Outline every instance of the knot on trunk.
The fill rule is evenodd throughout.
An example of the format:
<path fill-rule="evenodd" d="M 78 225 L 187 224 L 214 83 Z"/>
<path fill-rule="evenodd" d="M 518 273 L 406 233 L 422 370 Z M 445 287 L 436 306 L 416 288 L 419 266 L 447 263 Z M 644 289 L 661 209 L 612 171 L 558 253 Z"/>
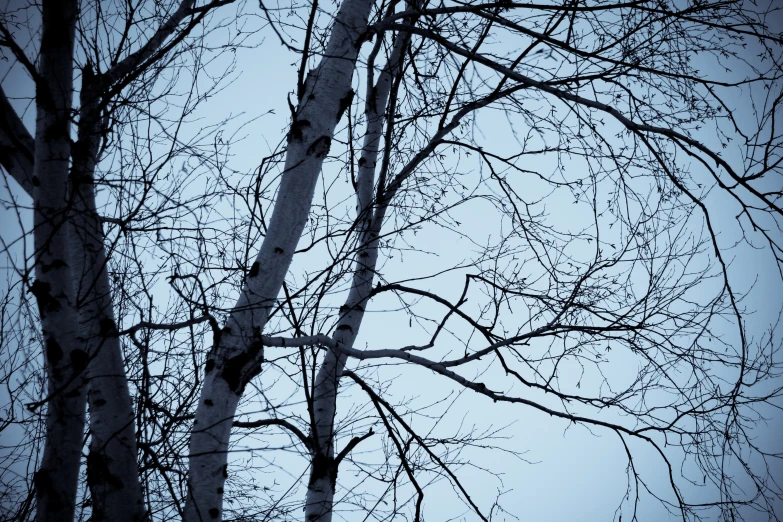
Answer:
<path fill-rule="evenodd" d="M 50 474 L 47 469 L 42 468 L 34 474 L 34 483 L 37 490 L 39 499 L 46 499 L 46 510 L 48 513 L 62 511 L 66 506 L 58 494 L 53 482 Z M 41 509 L 40 503 L 38 508 Z"/>
<path fill-rule="evenodd" d="M 35 280 L 30 287 L 29 291 L 36 299 L 41 317 L 43 318 L 47 312 L 56 312 L 61 308 L 59 302 L 51 293 L 52 289 L 50 284 L 47 282 L 39 280 Z"/>
<path fill-rule="evenodd" d="M 331 145 L 331 137 L 326 135 L 322 135 L 311 144 L 305 153 L 309 156 L 313 155 L 317 158 L 321 158 L 327 155 L 330 149 Z"/>
<path fill-rule="evenodd" d="M 108 459 L 104 453 L 100 451 L 96 451 L 91 449 L 87 458 L 87 482 L 90 489 L 93 493 L 99 492 L 103 494 L 96 495 L 93 504 L 93 518 L 99 520 L 105 519 L 106 516 L 104 503 L 100 500 L 106 492 L 114 490 L 120 490 L 124 488 L 124 483 L 120 478 L 112 474 L 109 468 L 109 463 Z"/>
<path fill-rule="evenodd" d="M 235 356 L 226 360 L 222 368 L 221 374 L 222 378 L 226 381 L 230 389 L 236 394 L 241 395 L 246 385 L 252 378 L 260 373 L 260 365 L 263 360 L 263 346 L 260 340 L 256 340 L 250 344 L 246 350 Z"/>
<path fill-rule="evenodd" d="M 312 468 L 309 482 L 309 486 L 311 486 L 321 479 L 328 478 L 333 492 L 335 489 L 338 470 L 338 464 L 334 457 L 325 455 L 319 451 L 313 458 L 312 464 Z"/>
<path fill-rule="evenodd" d="M 300 120 L 296 120 L 292 123 L 291 128 L 289 134 L 289 143 L 301 143 L 303 140 L 303 134 L 305 129 L 311 126 L 310 120 L 302 119 Z"/>

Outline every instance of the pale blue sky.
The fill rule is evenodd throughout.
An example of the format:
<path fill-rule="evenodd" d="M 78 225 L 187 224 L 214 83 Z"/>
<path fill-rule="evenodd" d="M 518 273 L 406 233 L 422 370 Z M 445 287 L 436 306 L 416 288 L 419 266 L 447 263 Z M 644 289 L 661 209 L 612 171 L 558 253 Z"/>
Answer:
<path fill-rule="evenodd" d="M 524 453 L 525 462 L 500 451 L 464 450 L 463 460 L 500 474 L 501 481 L 468 465 L 457 471 L 475 501 L 486 513 L 500 491 L 503 509 L 524 521 L 572 521 L 599 522 L 617 520 L 626 485 L 626 456 L 618 437 L 612 432 L 575 426 L 521 406 L 497 404 L 465 391 L 436 429 L 443 434 L 454 434 L 459 427 L 476 426 L 478 430 L 506 426 L 500 445 Z M 196 115 L 201 119 L 182 129 L 187 136 L 234 114 L 238 118 L 223 131 L 228 134 L 242 122 L 258 117 L 240 131 L 248 137 L 232 146 L 229 165 L 238 184 L 247 184 L 262 158 L 270 154 L 282 140 L 290 117 L 286 96 L 295 89 L 297 56 L 279 45 L 273 33 L 267 29 L 252 38 L 260 47 L 236 50 L 236 80 L 201 106 Z M 383 261 L 382 274 L 390 282 L 436 271 L 473 255 L 477 245 L 496 239 L 500 220 L 492 215 L 487 202 L 479 200 L 455 211 L 461 235 L 428 225 L 415 236 L 406 232 L 406 240 L 437 255 L 408 252 Z M 777 319 L 783 287 L 767 252 L 740 246 L 728 253 L 731 277 L 741 289 L 750 291 L 745 305 L 756 312 L 746 318 L 746 330 L 757 337 Z M 373 299 L 355 347 L 392 348 L 422 342 L 422 332 L 405 313 L 383 312 L 400 304 L 389 294 Z M 282 439 L 265 430 L 258 438 L 236 435 L 233 440 L 248 450 L 236 453 L 238 459 L 274 462 L 280 467 L 257 475 L 258 482 L 282 492 L 308 468 L 306 458 L 274 450 L 257 450 L 265 444 L 276 446 Z M 459 392 L 445 380 L 425 370 L 391 365 L 378 369 L 380 379 L 394 378 L 394 398 L 419 397 L 417 404 L 427 404 Z M 453 488 L 443 479 L 428 488 L 423 509 L 427 520 L 477 520 L 456 498 Z M 511 135 L 505 117 L 497 111 L 487 110 L 478 117 L 477 124 L 485 142 L 501 153 L 512 154 L 520 147 Z M 672 499 L 659 458 L 641 444 L 631 444 L 638 465 L 655 494 Z M 716 192 L 708 198 L 723 246 L 735 243 L 738 234 L 734 217 L 739 211 Z M 553 223 L 568 227 L 585 219 L 584 208 L 572 205 L 563 195 L 546 205 Z M 459 271 L 419 286 L 454 302 L 458 300 L 466 271 Z M 5 242 L 19 237 L 17 218 L 18 214 L 29 232 L 32 215 L 28 208 L 18 211 L 0 206 L 0 234 Z M 24 97 L 32 86 L 17 66 L 1 79 L 8 97 Z M 351 185 L 328 165 L 323 179 L 340 176 L 329 197 L 334 204 L 342 200 L 347 213 L 352 210 Z M 783 414 L 770 408 L 771 422 L 756 431 L 761 444 L 780 444 L 779 434 L 783 432 Z M 645 495 L 639 505 L 641 521 L 664 521 L 670 518 L 657 502 Z M 307 256 L 297 256 L 291 273 L 296 277 L 319 266 L 318 250 Z M 344 468 L 339 476 L 337 500 L 363 479 Z M 361 459 L 377 460 L 382 437 L 377 435 L 360 445 Z M 740 122 L 752 123 L 747 97 L 737 96 L 735 112 Z M 21 242 L 5 253 L 2 266 L 23 264 Z M 11 194 L 26 208 L 30 201 L 14 187 L 0 186 L 0 199 L 6 202 Z M 338 404 L 340 416 L 351 410 L 351 397 L 362 397 L 355 387 Z M 526 168 L 551 172 L 554 164 L 534 157 Z M 162 303 L 172 299 L 162 276 L 156 287 Z M 216 214 L 231 215 L 230 201 L 224 201 L 211 210 Z M 205 183 L 194 179 L 183 194 L 198 194 Z M 611 369 L 617 379 L 636 370 L 619 365 Z M 290 391 L 283 383 L 269 395 L 282 398 Z M 347 511 L 341 512 L 346 520 L 363 520 L 363 516 Z M 442 309 L 436 305 L 421 307 L 422 311 L 435 314 Z M 623 520 L 630 520 L 627 502 L 623 506 Z M 513 180 L 523 190 L 527 181 L 518 177 Z M 177 158 L 172 168 L 178 170 L 186 160 Z M 32 124 L 32 109 L 25 114 L 25 123 Z M 476 174 L 466 176 L 466 185 L 476 181 Z M 354 81 L 362 93 L 364 77 Z M 455 338 L 467 331 L 454 326 Z M 576 160 L 566 168 L 584 168 Z M 9 269 L 4 276 L 13 281 L 16 276 Z M 294 494 L 303 499 L 304 490 L 300 486 Z M 289 409 L 302 414 L 300 403 Z M 438 354 L 444 354 L 451 347 L 446 343 Z M 518 385 L 512 389 L 521 394 L 526 392 Z M 685 488 L 686 492 L 699 495 L 696 489 Z M 710 138 L 704 137 L 711 146 L 719 146 Z M 704 295 L 715 289 L 705 285 Z M 736 160 L 730 148 L 726 157 Z M 779 479 L 783 479 L 783 469 L 777 469 Z M 512 519 L 501 514 L 497 520 Z M 455 344 L 453 354 L 462 349 Z M 423 427 L 427 420 L 417 419 Z M 496 376 L 491 372 L 484 379 Z"/>

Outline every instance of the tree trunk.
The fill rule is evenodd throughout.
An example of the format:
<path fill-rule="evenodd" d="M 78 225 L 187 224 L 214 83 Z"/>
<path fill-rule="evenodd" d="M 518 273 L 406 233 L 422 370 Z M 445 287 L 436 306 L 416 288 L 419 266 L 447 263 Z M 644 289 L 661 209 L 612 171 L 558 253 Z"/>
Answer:
<path fill-rule="evenodd" d="M 355 257 L 352 285 L 347 298 L 340 310 L 341 314 L 333 337 L 336 342 L 351 347 L 358 333 L 371 292 L 378 255 L 378 238 L 381 222 L 375 219 L 373 192 L 380 143 L 394 77 L 400 70 L 409 38 L 408 34 L 397 37 L 392 52 L 376 83 L 371 82 L 375 56 L 380 49 L 380 40 L 376 45 L 368 64 L 369 73 L 365 112 L 367 119 L 367 128 L 360 157 L 357 185 L 357 214 L 359 238 L 359 249 Z M 331 522 L 334 495 L 339 462 L 335 462 L 334 449 L 334 422 L 339 381 L 347 360 L 347 355 L 328 351 L 317 375 L 314 390 L 314 401 L 313 454 L 305 507 L 305 522 Z"/>
<path fill-rule="evenodd" d="M 263 354 L 261 335 L 271 308 L 279 292 L 308 217 L 317 180 L 345 102 L 352 95 L 351 84 L 355 63 L 367 26 L 372 0 L 346 0 L 338 11 L 325 54 L 318 67 L 309 72 L 289 134 L 285 168 L 271 220 L 259 254 L 246 278 L 241 296 L 208 356 L 202 393 L 195 417 L 190 446 L 189 492 L 184 520 L 220 520 L 222 516 L 222 500 L 227 470 L 227 452 L 232 422 L 241 395 L 247 382 L 259 373 Z"/>
<path fill-rule="evenodd" d="M 100 88 L 89 64 L 83 69 L 78 140 L 74 148 L 71 180 L 73 193 L 73 209 L 71 221 L 71 257 L 73 264 L 79 315 L 80 336 L 91 361 L 87 369 L 88 387 L 87 396 L 90 414 L 90 444 L 87 462 L 87 480 L 92 500 L 92 521 L 140 521 L 146 518 L 142 489 L 139 480 L 135 426 L 132 403 L 126 377 L 120 342 L 114 318 L 102 223 L 96 207 L 94 174 L 97 165 L 103 122 L 100 113 Z"/>
<path fill-rule="evenodd" d="M 339 381 L 347 361 L 347 355 L 333 351 L 328 351 L 316 377 L 314 392 L 314 432 L 310 435 L 314 442 L 310 479 L 308 485 L 305 508 L 305 522 L 330 522 L 339 461 L 335 463 L 334 452 L 334 421 L 336 413 L 336 404 Z M 335 342 L 347 346 L 352 346 L 359 331 L 372 288 L 373 277 L 378 256 L 377 233 L 371 230 L 366 233 L 368 240 L 357 254 L 353 281 L 334 335 Z"/>
<path fill-rule="evenodd" d="M 78 2 L 74 0 L 45 0 L 42 5 L 42 31 L 39 74 L 37 78 L 35 152 L 33 171 L 35 274 L 36 278 L 30 289 L 36 298 L 42 325 L 48 386 L 46 429 L 43 458 L 35 477 L 37 501 L 37 520 L 73 522 L 84 427 L 85 397 L 82 374 L 88 363 L 88 355 L 78 343 L 78 320 L 73 288 L 73 276 L 69 253 L 67 217 L 69 203 L 67 190 L 71 143 L 70 132 L 73 85 L 72 59 Z"/>

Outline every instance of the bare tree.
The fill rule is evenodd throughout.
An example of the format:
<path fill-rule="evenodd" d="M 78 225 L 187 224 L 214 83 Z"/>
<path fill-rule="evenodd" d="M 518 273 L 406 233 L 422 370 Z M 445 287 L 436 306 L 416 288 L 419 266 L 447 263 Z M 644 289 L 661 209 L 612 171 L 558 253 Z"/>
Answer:
<path fill-rule="evenodd" d="M 470 494 L 459 452 L 478 445 L 520 457 L 523 449 L 503 445 L 495 428 L 439 435 L 437 420 L 459 404 L 443 400 L 451 391 L 511 405 L 617 437 L 627 457 L 628 487 L 616 515 L 638 521 L 640 499 L 649 495 L 683 520 L 718 514 L 728 521 L 760 512 L 777 521 L 783 494 L 772 471 L 781 455 L 755 442 L 755 425 L 781 407 L 780 330 L 748 331 L 741 279 L 729 256 L 753 247 L 764 251 L 766 266 L 781 272 L 781 145 L 779 129 L 783 41 L 769 29 L 775 9 L 746 2 L 441 3 L 347 0 L 336 6 L 313 3 L 233 11 L 235 27 L 260 18 L 269 37 L 299 58 L 286 135 L 251 174 L 231 167 L 236 139 L 224 134 L 225 118 L 185 139 L 180 134 L 196 104 L 186 100 L 171 122 L 153 107 L 176 105 L 179 67 L 208 72 L 205 48 L 235 53 L 244 32 L 220 41 L 226 21 L 209 16 L 228 2 L 129 3 L 112 10 L 70 2 L 44 2 L 35 60 L 19 43 L 6 13 L 2 43 L 35 83 L 36 130 L 33 138 L 3 93 L 1 165 L 33 199 L 33 275 L 19 271 L 38 305 L 48 390 L 32 407 L 47 407 L 44 449 L 35 481 L 39 519 L 74 519 L 85 430 L 85 403 L 89 403 L 88 511 L 94 519 L 289 519 L 332 520 L 340 468 L 356 470 L 365 488 L 343 502 L 369 517 L 422 519 L 427 485 L 445 479 L 475 518 L 486 521 L 503 513 L 501 498 L 487 506 Z M 310 472 L 279 493 L 243 493 L 229 481 L 235 437 L 268 437 L 265 427 L 281 428 L 285 442 L 276 451 L 302 455 Z M 650 450 L 668 471 L 666 494 L 651 487 L 637 460 Z M 412 374 L 436 382 L 413 401 L 397 386 Z M 97 184 L 106 186 L 115 216 L 100 215 Z M 371 321 L 375 314 L 409 327 L 404 334 Z M 245 486 L 267 469 L 248 463 Z M 186 97 L 208 101 L 195 78 Z M 119 37 L 103 37 L 118 20 L 126 24 Z M 174 158 L 187 158 L 180 172 L 168 171 Z M 692 493 L 697 482 L 707 489 L 707 501 Z M 370 463 L 356 454 L 365 447 L 377 458 Z M 733 230 L 735 245 L 722 239 L 721 230 Z M 162 130 L 157 135 L 143 130 L 153 120 Z M 239 416 L 253 411 L 267 416 L 245 421 Z M 7 381 L 24 368 L 10 364 Z M 234 503 L 224 518 L 225 495 Z"/>
<path fill-rule="evenodd" d="M 48 384 L 47 394 L 32 406 L 47 405 L 43 455 L 35 480 L 39 520 L 73 520 L 85 426 L 85 402 L 89 403 L 90 452 L 87 461 L 87 481 L 91 491 L 93 519 L 140 520 L 147 518 L 139 480 L 134 415 L 113 310 L 102 219 L 96 210 L 96 167 L 123 106 L 134 100 L 146 82 L 138 80 L 166 57 L 171 62 L 172 49 L 192 31 L 213 8 L 231 2 L 211 2 L 199 7 L 189 0 L 153 12 L 150 36 L 144 18 L 150 6 L 127 4 L 116 12 L 104 13 L 98 4 L 80 6 L 78 2 L 45 2 L 40 9 L 40 42 L 33 60 L 16 41 L 8 25 L 16 25 L 33 6 L 16 6 L 15 11 L 7 10 L 3 22 L 3 45 L 32 78 L 36 90 L 35 105 L 36 115 L 35 138 L 27 131 L 4 94 L 0 93 L 3 122 L 3 167 L 33 199 L 35 281 L 22 274 L 37 302 L 42 329 Z M 115 46 L 113 36 L 102 42 L 100 31 L 113 30 L 118 18 L 124 21 L 124 31 Z M 74 71 L 81 70 L 78 110 L 73 111 Z M 76 64 L 77 27 L 81 51 L 82 66 Z M 75 142 L 70 135 L 73 123 L 77 129 Z"/>
<path fill-rule="evenodd" d="M 780 492 L 763 466 L 755 473 L 740 448 L 753 446 L 747 430 L 763 418 L 738 413 L 739 404 L 762 404 L 779 395 L 779 384 L 739 400 L 748 379 L 754 383 L 779 377 L 778 342 L 772 332 L 751 343 L 743 325 L 739 293 L 733 286 L 715 228 L 698 175 L 685 170 L 675 154 L 679 149 L 704 164 L 710 177 L 739 203 L 740 216 L 766 241 L 775 263 L 780 260 L 780 191 L 763 192 L 748 183 L 778 176 L 778 138 L 771 136 L 763 153 L 754 141 L 770 132 L 781 91 L 772 96 L 744 152 L 745 161 L 759 166 L 740 175 L 724 158 L 691 135 L 707 122 L 719 121 L 727 105 L 719 92 L 743 85 L 769 90 L 780 75 L 778 43 L 762 38 L 778 52 L 760 76 L 734 84 L 701 75 L 689 65 L 692 55 L 709 51 L 723 29 L 723 38 L 743 39 L 727 21 L 740 19 L 753 26 L 757 13 L 733 6 L 719 13 L 711 9 L 682 12 L 667 6 L 526 6 L 501 5 L 423 7 L 414 5 L 380 19 L 374 27 L 399 31 L 376 85 L 373 75 L 380 39 L 368 57 L 364 144 L 357 153 L 357 216 L 342 252 L 355 252 L 354 267 L 335 271 L 350 278 L 348 295 L 332 325 L 312 316 L 314 336 L 296 339 L 269 338 L 263 342 L 283 347 L 302 342 L 328 348 L 311 391 L 311 474 L 305 519 L 330 520 L 338 464 L 346 453 L 334 454 L 337 384 L 348 360 L 394 359 L 419 365 L 496 401 L 520 403 L 570 421 L 613 431 L 624 441 L 637 437 L 655 448 L 671 471 L 676 468 L 652 433 L 677 446 L 714 482 L 722 500 L 713 504 L 729 517 L 748 503 L 769 512 Z M 419 287 L 390 282 L 373 288 L 383 224 L 389 207 L 401 209 L 392 236 L 425 223 L 439 223 L 444 230 L 459 225 L 448 213 L 478 197 L 488 201 L 508 220 L 490 229 L 501 237 L 463 267 L 439 266 L 431 272 L 401 272 L 405 280 L 427 281 L 459 268 L 472 267 L 458 300 L 451 302 Z M 352 346 L 371 296 L 393 290 L 408 313 L 438 326 L 422 342 L 391 350 L 354 350 Z M 528 126 L 519 154 L 498 155 L 472 133 L 450 135 L 479 108 L 493 103 L 502 104 L 507 116 L 516 115 Z M 531 175 L 551 186 L 552 193 L 565 192 L 588 206 L 587 225 L 550 225 L 544 214 L 536 214 Z M 452 170 L 433 152 L 440 146 L 475 153 L 489 172 L 472 192 L 462 186 L 462 199 L 448 199 L 446 188 L 454 185 Z M 499 390 L 512 384 L 489 386 L 454 370 L 478 364 L 478 375 L 497 368 L 526 389 L 553 396 L 557 403 Z M 609 350 L 626 349 L 642 370 L 631 380 L 605 375 Z M 469 326 L 462 334 L 464 356 L 454 358 L 441 343 L 447 321 L 461 316 Z M 725 336 L 717 323 L 726 318 L 735 325 L 739 348 L 722 354 L 702 344 Z M 558 168 L 550 175 L 520 165 L 526 155 L 558 156 Z M 674 511 L 690 516 L 706 506 L 689 502 L 673 477 Z M 419 316 L 408 295 L 438 302 L 445 307 L 444 315 Z M 735 455 L 747 475 L 740 480 L 721 470 L 727 454 Z M 695 298 L 705 277 L 718 278 L 721 287 L 709 300 Z M 629 450 L 629 492 L 645 488 Z M 694 236 L 689 220 L 694 211 L 705 221 L 706 233 Z M 604 411 L 632 417 L 637 428 L 606 419 Z M 421 37 L 405 66 L 402 56 L 411 34 Z M 744 479 L 750 480 L 757 495 L 736 497 Z M 480 303 L 473 315 L 459 311 L 468 298 Z M 691 273 L 690 268 L 704 256 L 716 264 Z M 520 39 L 517 54 L 501 55 L 512 38 Z M 414 519 L 419 519 L 422 491 L 406 466 L 418 495 Z M 311 310 L 331 310 L 316 291 Z M 556 73 L 542 71 L 541 63 L 556 56 Z M 754 447 L 770 467 L 778 456 Z M 379 139 L 385 133 L 383 162 L 377 161 Z M 522 321 L 501 310 L 525 309 Z M 560 376 L 576 368 L 582 375 L 571 381 Z M 614 145 L 604 127 L 621 130 Z M 563 172 L 570 164 L 588 172 L 583 175 Z M 462 490 L 468 503 L 481 519 L 487 518 Z M 428 249 L 410 239 L 405 242 L 412 251 Z M 349 374 L 371 395 L 371 389 L 353 371 Z M 531 99 L 542 103 L 545 109 L 528 109 Z M 527 177 L 524 183 L 509 177 L 509 171 Z M 481 68 L 497 73 L 494 85 Z M 741 124 L 729 113 L 727 118 L 737 131 Z M 421 169 L 439 181 L 430 186 Z M 465 341 L 478 334 L 484 345 Z M 696 29 L 702 22 L 711 28 L 705 34 Z M 722 56 L 744 59 L 724 48 Z M 587 380 L 590 392 L 579 391 Z"/>

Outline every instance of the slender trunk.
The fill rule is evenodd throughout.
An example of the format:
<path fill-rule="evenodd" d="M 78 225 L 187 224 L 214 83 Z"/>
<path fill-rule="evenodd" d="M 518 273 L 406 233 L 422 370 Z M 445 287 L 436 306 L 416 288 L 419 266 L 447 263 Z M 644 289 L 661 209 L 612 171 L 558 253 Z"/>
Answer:
<path fill-rule="evenodd" d="M 90 413 L 89 421 L 91 438 L 87 463 L 87 480 L 92 500 L 92 520 L 97 521 L 142 521 L 146 516 L 137 463 L 137 451 L 133 407 L 127 382 L 120 343 L 114 318 L 102 223 L 96 208 L 94 175 L 98 158 L 103 121 L 99 112 L 100 88 L 89 64 L 83 69 L 78 140 L 74 147 L 71 179 L 73 194 L 73 205 L 71 223 L 71 257 L 73 265 L 79 314 L 80 337 L 90 358 L 87 370 L 88 387 L 87 396 Z"/>
<path fill-rule="evenodd" d="M 348 357 L 335 351 L 328 351 L 316 377 L 313 396 L 314 404 L 314 428 L 311 437 L 314 442 L 310 476 L 305 505 L 305 522 L 331 522 L 333 500 L 339 463 L 335 462 L 334 447 L 334 424 L 339 381 L 346 364 Z M 346 346 L 352 346 L 358 334 L 372 289 L 373 278 L 378 257 L 378 233 L 371 229 L 365 235 L 367 240 L 357 254 L 352 285 L 345 303 L 333 338 L 336 343 Z"/>
<path fill-rule="evenodd" d="M 317 179 L 345 104 L 352 94 L 351 81 L 362 37 L 366 32 L 372 0 L 346 0 L 338 11 L 325 54 L 318 67 L 309 72 L 302 97 L 289 133 L 285 168 L 271 220 L 258 256 L 247 276 L 241 296 L 208 356 L 201 398 L 196 412 L 190 446 L 189 493 L 185 513 L 186 521 L 222 519 L 222 500 L 227 470 L 227 454 L 232 420 L 246 383 L 259 373 L 263 355 L 261 336 L 269 311 L 279 292 L 308 217 Z"/>
<path fill-rule="evenodd" d="M 36 298 L 42 324 L 48 385 L 46 432 L 43 458 L 35 477 L 37 501 L 37 520 L 42 521 L 73 521 L 84 428 L 85 397 L 82 373 L 88 362 L 88 355 L 78 344 L 78 318 L 75 302 L 69 252 L 67 217 L 69 204 L 67 191 L 70 153 L 70 132 L 73 86 L 72 69 L 74 34 L 78 4 L 77 0 L 45 0 L 42 5 L 42 31 L 39 73 L 36 88 L 36 125 L 33 176 L 35 271 L 36 278 L 30 289 Z"/>
<path fill-rule="evenodd" d="M 359 247 L 355 257 L 352 285 L 347 298 L 340 310 L 341 314 L 333 337 L 336 342 L 351 347 L 359 331 L 370 295 L 378 256 L 378 238 L 381 222 L 373 218 L 373 192 L 379 147 L 394 76 L 399 72 L 409 36 L 398 36 L 388 62 L 374 85 L 372 79 L 375 56 L 380 48 L 379 41 L 370 57 L 368 65 L 368 84 L 365 113 L 367 117 L 367 129 L 362 147 L 357 184 L 357 200 Z M 314 442 L 310 476 L 305 505 L 305 522 L 331 522 L 338 463 L 334 454 L 334 424 L 339 381 L 347 361 L 347 356 L 339 353 L 328 351 L 316 377 L 314 392 L 314 425 L 310 436 Z"/>

